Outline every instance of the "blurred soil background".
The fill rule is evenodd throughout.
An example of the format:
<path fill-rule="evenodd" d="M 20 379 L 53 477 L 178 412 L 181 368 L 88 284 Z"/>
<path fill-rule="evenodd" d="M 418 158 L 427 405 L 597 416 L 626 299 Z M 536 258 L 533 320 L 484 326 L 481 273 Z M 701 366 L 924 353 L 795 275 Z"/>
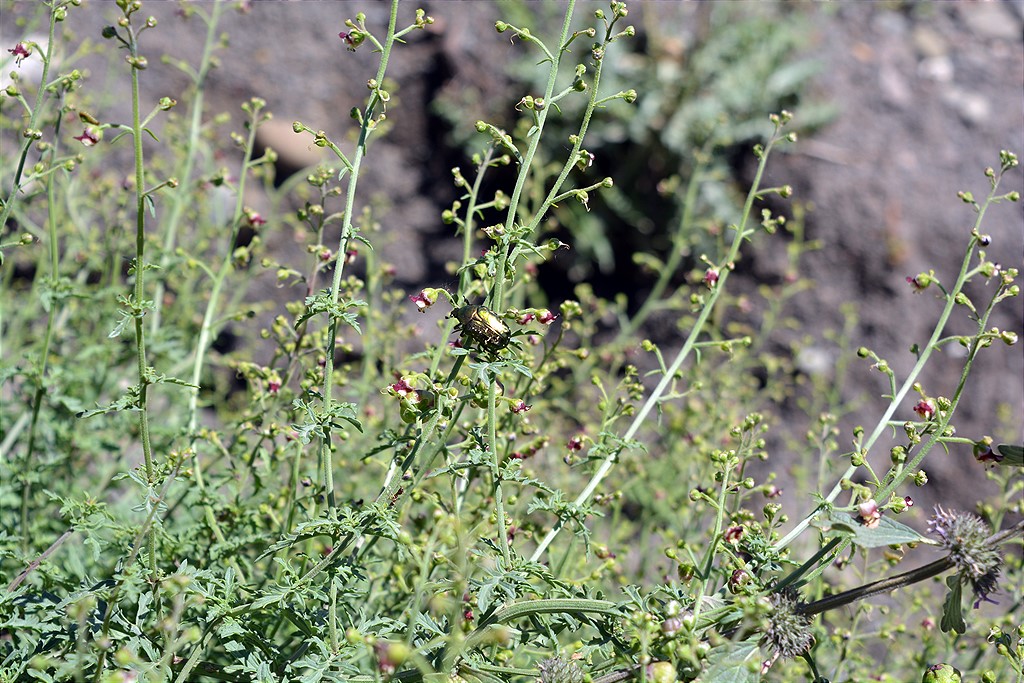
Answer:
<path fill-rule="evenodd" d="M 747 115 L 763 130 L 766 114 L 783 106 L 794 111 L 801 141 L 770 161 L 765 185 L 793 185 L 796 200 L 806 206 L 806 238 L 822 245 L 804 256 L 798 273 L 787 272 L 787 236 L 761 237 L 747 252 L 731 285 L 745 292 L 798 275 L 815 283 L 789 301 L 785 312 L 802 327 L 782 326 L 770 343 L 793 360 L 794 373 L 828 382 L 841 358 L 852 365 L 841 391 L 855 411 L 844 419 L 839 447 L 847 449 L 853 424 L 873 424 L 884 405 L 885 378 L 851 355 L 862 344 L 885 356 L 901 378 L 915 362 L 909 347 L 926 341 L 941 308 L 933 290 L 914 295 L 904 278 L 932 269 L 947 283 L 957 274 L 975 214 L 955 196 L 962 189 L 982 198 L 989 189 L 982 169 L 997 165 L 999 149 L 1024 154 L 1024 2 L 958 2 L 711 3 L 631 2 L 629 21 L 639 29 L 636 41 L 619 43 L 613 89 L 635 87 L 640 95 L 634 110 L 617 103 L 614 126 L 596 121 L 598 173 L 615 177 L 618 195 L 633 208 L 600 211 L 595 234 L 574 236 L 574 254 L 542 277 L 553 305 L 572 296 L 572 287 L 583 279 L 605 296 L 625 286 L 631 301 L 639 302 L 651 278 L 619 254 L 648 242 L 664 249 L 672 205 L 654 200 L 657 183 L 686 165 L 685 148 L 711 119 L 729 131 L 721 144 L 733 190 L 743 191 L 752 174 Z M 523 22 L 545 37 L 558 33 L 560 2 L 403 2 L 401 24 L 421 5 L 437 22 L 395 51 L 389 70 L 394 98 L 388 109 L 389 131 L 373 142 L 360 187 L 364 203 L 373 203 L 382 232 L 373 237 L 380 258 L 395 265 L 397 282 L 409 292 L 454 282 L 445 264 L 458 258 L 461 245 L 439 216 L 455 197 L 450 168 L 471 169 L 467 153 L 482 148 L 471 126 L 480 117 L 512 127 L 515 102 L 540 88 L 524 79 L 537 55 L 493 30 L 495 19 Z M 387 23 L 385 3 L 255 1 L 243 12 L 230 14 L 222 27 L 231 41 L 209 78 L 209 112 L 230 112 L 239 131 L 240 104 L 255 95 L 266 100 L 275 120 L 261 131 L 260 143 L 279 152 L 278 181 L 326 156 L 290 126 L 297 119 L 340 142 L 353 130 L 348 111 L 362 102 L 377 61 L 366 45 L 351 54 L 338 38 L 346 19 L 362 9 L 375 32 Z M 1024 441 L 1024 344 L 983 353 L 972 374 L 957 423 L 961 437 L 993 436 L 998 444 Z M 145 102 L 171 95 L 186 111 L 188 80 L 160 59 L 163 55 L 196 63 L 201 53 L 206 28 L 179 15 L 177 2 L 146 2 L 142 14 L 156 16 L 159 26 L 143 35 L 150 66 L 141 79 Z M 923 500 L 971 508 L 987 489 L 983 472 L 966 447 L 933 457 Z M 988 257 L 1006 267 L 1024 267 L 1024 214 L 1019 204 L 994 207 L 982 228 L 993 237 Z M 127 79 L 119 54 L 92 58 L 87 87 L 115 93 L 110 110 L 91 112 L 102 121 L 128 120 Z M 101 42 L 100 30 L 119 15 L 113 3 L 86 0 L 69 21 L 77 40 Z M 921 381 L 931 395 L 950 395 L 959 377 L 960 347 L 952 344 L 934 358 Z M 281 263 L 302 263 L 308 256 L 290 232 L 267 225 L 261 234 Z M 38 3 L 3 0 L 3 46 L 23 38 L 14 19 L 36 15 Z M 717 48 L 723 65 L 702 63 L 697 52 L 716 36 L 747 21 L 748 32 Z M 1024 337 L 1024 298 L 1002 306 L 992 323 Z M 803 428 L 795 402 L 777 405 L 776 429 L 799 439 Z M 856 305 L 848 349 L 826 338 L 825 331 L 843 328 L 845 303 Z M 268 280 L 251 291 L 251 300 L 298 298 Z M 647 334 L 669 348 L 678 331 L 654 321 Z M 271 198 L 253 183 L 246 205 L 268 212 Z M 1000 190 L 1024 192 L 1024 172 L 1011 172 Z M 259 343 L 253 328 L 234 328 L 235 344 Z M 783 467 L 786 444 L 777 438 L 771 467 Z M 577 2 L 580 19 L 607 3 Z M 424 335 L 437 334 L 431 317 L 416 318 Z M 961 313 L 951 324 L 952 333 L 971 332 Z M 717 82 L 706 87 L 691 81 L 703 69 Z M 734 106 L 711 102 L 711 95 L 742 100 Z M 910 400 L 895 419 L 912 418 Z"/>

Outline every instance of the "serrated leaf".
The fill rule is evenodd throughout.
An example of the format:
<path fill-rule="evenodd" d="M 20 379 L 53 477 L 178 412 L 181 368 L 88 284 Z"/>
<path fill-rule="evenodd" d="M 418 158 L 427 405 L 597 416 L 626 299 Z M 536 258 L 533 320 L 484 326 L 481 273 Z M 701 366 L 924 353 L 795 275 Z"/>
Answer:
<path fill-rule="evenodd" d="M 926 539 L 908 526 L 888 518 L 882 518 L 876 527 L 870 528 L 862 524 L 850 514 L 842 512 L 833 512 L 829 516 L 815 521 L 813 525 L 825 532 L 835 532 L 848 536 L 853 543 L 861 547 L 869 548 L 920 542 Z"/>
<path fill-rule="evenodd" d="M 756 640 L 749 640 L 740 642 L 730 643 L 711 649 L 707 655 L 708 666 L 705 670 L 696 680 L 700 683 L 757 683 L 761 679 L 758 665 L 761 659 L 759 646 Z"/>

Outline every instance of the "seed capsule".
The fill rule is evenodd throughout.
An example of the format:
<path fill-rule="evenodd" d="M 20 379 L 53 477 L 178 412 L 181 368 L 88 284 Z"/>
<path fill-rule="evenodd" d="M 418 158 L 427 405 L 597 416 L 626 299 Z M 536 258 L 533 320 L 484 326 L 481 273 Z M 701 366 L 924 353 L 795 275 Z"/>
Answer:
<path fill-rule="evenodd" d="M 474 342 L 486 351 L 495 352 L 507 347 L 510 342 L 511 334 L 510 329 L 495 312 L 483 306 L 477 305 L 466 305 L 453 310 L 450 316 L 460 322 L 457 328 L 464 337 Z"/>

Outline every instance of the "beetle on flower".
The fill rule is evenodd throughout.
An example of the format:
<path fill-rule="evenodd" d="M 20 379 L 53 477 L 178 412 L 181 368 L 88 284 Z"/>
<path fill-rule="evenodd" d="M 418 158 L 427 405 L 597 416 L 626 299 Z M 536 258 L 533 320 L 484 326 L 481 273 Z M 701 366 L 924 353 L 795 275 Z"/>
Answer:
<path fill-rule="evenodd" d="M 493 353 L 507 347 L 511 339 L 511 331 L 507 324 L 493 311 L 481 305 L 465 305 L 453 310 L 449 317 L 456 319 L 459 324 L 456 329 L 462 333 L 463 338 L 476 343 L 480 348 Z"/>

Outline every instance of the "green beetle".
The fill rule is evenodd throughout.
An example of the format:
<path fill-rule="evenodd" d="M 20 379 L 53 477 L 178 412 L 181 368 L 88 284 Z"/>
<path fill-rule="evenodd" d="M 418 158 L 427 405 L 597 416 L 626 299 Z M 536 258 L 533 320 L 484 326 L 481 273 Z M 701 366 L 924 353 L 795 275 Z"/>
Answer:
<path fill-rule="evenodd" d="M 459 324 L 456 328 L 464 336 L 477 344 L 485 351 L 496 352 L 508 346 L 511 338 L 511 330 L 494 311 L 480 305 L 466 305 L 453 310 L 449 317 L 456 319 Z"/>

